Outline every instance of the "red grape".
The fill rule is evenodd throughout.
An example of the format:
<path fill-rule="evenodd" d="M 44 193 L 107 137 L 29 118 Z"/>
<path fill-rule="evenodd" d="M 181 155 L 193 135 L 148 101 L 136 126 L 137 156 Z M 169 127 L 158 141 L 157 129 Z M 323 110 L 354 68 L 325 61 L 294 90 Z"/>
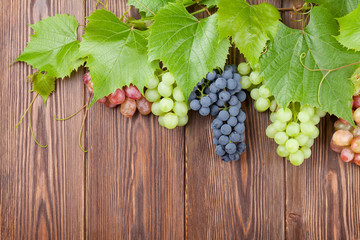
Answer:
<path fill-rule="evenodd" d="M 351 145 L 351 150 L 356 153 L 360 153 L 360 137 L 356 137 L 352 140 Z"/>
<path fill-rule="evenodd" d="M 355 154 L 354 161 L 355 164 L 359 166 L 360 166 L 360 154 Z"/>
<path fill-rule="evenodd" d="M 353 98 L 353 108 L 355 108 L 356 109 L 360 107 L 360 96 L 356 96 L 354 97 Z"/>
<path fill-rule="evenodd" d="M 351 130 L 352 128 L 352 126 L 348 123 L 344 124 L 342 121 L 338 120 L 336 122 L 335 120 L 334 127 L 336 131 L 339 130 Z"/>
<path fill-rule="evenodd" d="M 116 105 L 112 103 L 111 103 L 107 98 L 105 103 L 104 103 L 106 107 L 110 108 L 114 108 L 118 105 Z"/>
<path fill-rule="evenodd" d="M 360 136 L 360 127 L 355 127 L 357 128 L 353 128 L 351 131 L 351 132 L 354 136 L 355 137 Z"/>
<path fill-rule="evenodd" d="M 336 145 L 341 146 L 348 146 L 350 145 L 352 140 L 353 140 L 353 136 L 350 131 L 344 130 L 337 130 L 333 135 L 332 139 Z"/>
<path fill-rule="evenodd" d="M 121 113 L 126 117 L 132 117 L 136 111 L 136 102 L 135 100 L 130 98 L 126 98 L 124 102 L 121 105 Z"/>
<path fill-rule="evenodd" d="M 101 103 L 101 104 L 106 102 L 107 98 L 108 97 L 104 97 L 96 101 L 99 103 Z"/>
<path fill-rule="evenodd" d="M 360 123 L 360 108 L 357 108 L 353 113 L 353 117 L 354 121 L 358 124 Z"/>
<path fill-rule="evenodd" d="M 83 81 L 85 85 L 89 85 L 88 84 L 91 80 L 91 75 L 90 77 L 89 73 L 85 73 L 83 77 Z"/>
<path fill-rule="evenodd" d="M 344 147 L 339 146 L 334 143 L 332 139 L 330 143 L 330 148 L 335 152 L 340 153 Z"/>
<path fill-rule="evenodd" d="M 152 103 L 148 101 L 147 101 L 145 97 L 141 97 L 140 99 L 136 100 L 137 106 L 138 111 L 143 115 L 147 115 L 151 113 L 151 109 Z"/>
<path fill-rule="evenodd" d="M 140 92 L 136 86 L 132 85 L 128 86 L 126 86 L 124 90 L 125 90 L 125 95 L 129 98 L 133 99 L 134 100 L 140 99 L 142 96 Z"/>
<path fill-rule="evenodd" d="M 113 104 L 117 105 L 122 104 L 125 100 L 125 94 L 124 90 L 120 89 L 117 89 L 116 91 L 108 96 L 109 101 Z"/>
<path fill-rule="evenodd" d="M 93 83 L 91 82 L 90 81 L 87 85 L 88 89 L 91 94 L 93 94 L 94 90 L 93 87 Z"/>
<path fill-rule="evenodd" d="M 348 147 L 344 148 L 341 152 L 340 156 L 342 160 L 342 161 L 347 162 L 351 162 L 354 158 L 355 155 L 353 151 Z"/>

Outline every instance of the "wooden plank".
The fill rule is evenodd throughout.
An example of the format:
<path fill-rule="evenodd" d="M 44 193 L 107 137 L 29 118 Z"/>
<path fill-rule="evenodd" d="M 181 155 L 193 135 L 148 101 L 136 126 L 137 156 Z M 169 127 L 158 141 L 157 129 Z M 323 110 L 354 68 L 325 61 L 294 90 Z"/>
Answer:
<path fill-rule="evenodd" d="M 268 114 L 255 112 L 252 101 L 247 100 L 243 108 L 248 117 L 246 124 L 246 142 L 248 149 L 239 162 L 224 163 L 215 155 L 211 126 L 212 118 L 199 117 L 198 113 L 191 113 L 189 124 L 186 129 L 186 191 L 186 239 L 284 239 L 284 161 L 276 155 L 275 144 L 266 137 L 265 130 L 270 123 Z M 240 59 L 239 54 L 233 50 L 229 62 L 238 64 Z M 281 7 L 280 1 L 266 1 Z M 262 1 L 251 1 L 256 4 Z"/>
<path fill-rule="evenodd" d="M 305 163 L 299 167 L 294 167 L 290 163 L 286 162 L 286 238 L 291 239 L 360 239 L 360 207 L 359 203 L 360 195 L 359 187 L 360 181 L 360 171 L 359 167 L 353 164 L 345 164 L 338 158 L 338 154 L 331 151 L 329 144 L 334 131 L 333 126 L 334 119 L 327 117 L 321 121 L 319 126 L 320 130 L 320 136 L 316 141 L 312 149 L 313 153 L 311 158 L 305 161 Z M 288 13 L 283 15 L 285 21 L 289 26 L 301 28 L 301 25 L 291 21 Z M 298 1 L 284 0 L 283 7 L 292 7 L 292 4 L 302 4 L 304 1 Z"/>
<path fill-rule="evenodd" d="M 57 85 L 57 91 L 48 101 L 48 106 L 45 110 L 42 99 L 38 98 L 34 105 L 32 119 L 35 134 L 40 142 L 48 144 L 48 149 L 40 149 L 31 138 L 29 127 L 28 117 L 26 117 L 19 129 L 14 129 L 17 123 L 34 96 L 30 91 L 31 85 L 26 83 L 26 76 L 34 71 L 22 63 L 18 63 L 9 68 L 9 64 L 14 61 L 24 48 L 31 32 L 28 24 L 33 23 L 42 18 L 65 12 L 75 15 L 79 21 L 83 22 L 83 5 L 81 1 L 61 0 L 36 1 L 20 0 L 2 0 L 0 4 L 0 64 L 1 88 L 0 107 L 1 111 L 0 120 L 0 129 L 2 140 L 0 147 L 0 174 L 1 186 L 0 205 L 1 239 L 83 239 L 84 233 L 84 155 L 77 147 L 77 136 L 73 133 L 79 131 L 82 118 L 75 118 L 65 123 L 55 123 L 53 115 L 61 116 L 74 112 L 84 104 L 83 87 L 80 74 L 76 74 L 69 80 L 59 81 Z"/>
<path fill-rule="evenodd" d="M 97 104 L 89 111 L 88 136 L 87 172 L 86 177 L 87 190 L 86 194 L 87 204 L 86 208 L 87 234 L 87 239 L 180 239 L 184 237 L 184 129 L 167 130 L 159 126 L 154 116 L 142 116 L 137 113 L 132 119 L 127 119 L 120 114 L 120 109 L 106 109 L 104 105 Z M 108 9 L 115 12 L 116 16 L 121 16 L 126 9 L 126 1 L 110 0 Z M 94 0 L 87 7 L 87 16 L 94 8 Z"/>

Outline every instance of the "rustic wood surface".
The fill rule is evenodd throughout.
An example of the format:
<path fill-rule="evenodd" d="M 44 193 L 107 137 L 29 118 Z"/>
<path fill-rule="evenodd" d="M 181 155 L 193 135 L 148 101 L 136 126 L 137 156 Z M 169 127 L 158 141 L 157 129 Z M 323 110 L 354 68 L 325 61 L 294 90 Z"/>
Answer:
<path fill-rule="evenodd" d="M 1 0 L 0 5 L 0 110 L 0 129 L 2 140 L 0 147 L 0 239 L 217 239 L 360 239 L 360 168 L 352 164 L 343 164 L 328 147 L 333 129 L 333 118 L 327 117 L 320 122 L 320 137 L 316 140 L 312 157 L 299 167 L 294 167 L 275 154 L 276 144 L 265 136 L 265 130 L 269 122 L 269 114 L 257 113 L 248 99 L 243 108 L 247 114 L 247 151 L 238 162 L 222 163 L 215 154 L 210 124 L 212 119 L 201 117 L 196 113 L 191 113 L 188 127 L 169 131 L 159 126 L 155 117 L 137 115 L 131 119 L 122 118 L 119 109 L 111 110 L 97 104 L 90 110 L 82 140 L 89 152 L 84 154 L 77 146 L 77 134 L 80 128 L 83 114 L 65 122 L 56 122 L 52 116 L 64 117 L 78 110 L 86 102 L 88 95 L 80 79 L 85 70 L 81 69 L 69 79 L 58 81 L 57 90 L 48 101 L 48 107 L 44 108 L 40 98 L 35 102 L 31 117 L 35 134 L 41 144 L 48 143 L 48 149 L 41 149 L 32 141 L 27 115 L 19 128 L 15 129 L 16 124 L 35 95 L 30 93 L 31 85 L 26 83 L 26 76 L 32 73 L 31 68 L 20 62 L 8 67 L 23 50 L 32 32 L 28 26 L 42 18 L 60 13 L 68 13 L 76 16 L 81 24 L 85 25 L 84 17 L 89 15 L 95 7 L 96 0 Z M 127 9 L 126 0 L 108 0 L 108 9 L 120 16 Z M 278 7 L 290 7 L 302 0 L 252 0 L 252 3 L 269 2 Z M 239 63 L 242 57 L 233 49 L 228 61 Z M 285 11 L 282 16 L 285 23 L 293 27 L 298 27 Z"/>

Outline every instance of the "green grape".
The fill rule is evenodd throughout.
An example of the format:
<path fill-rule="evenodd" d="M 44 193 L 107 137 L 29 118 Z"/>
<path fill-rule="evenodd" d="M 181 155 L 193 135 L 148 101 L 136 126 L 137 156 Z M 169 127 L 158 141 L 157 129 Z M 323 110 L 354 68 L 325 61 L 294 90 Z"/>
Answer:
<path fill-rule="evenodd" d="M 259 89 L 259 93 L 261 97 L 265 98 L 269 98 L 271 95 L 270 90 L 264 85 L 262 85 Z"/>
<path fill-rule="evenodd" d="M 252 85 L 252 84 L 249 77 L 247 76 L 242 76 L 240 82 L 242 86 L 243 89 L 249 89 Z"/>
<path fill-rule="evenodd" d="M 276 100 L 272 100 L 271 103 L 270 107 L 270 111 L 273 112 L 276 110 L 277 105 Z"/>
<path fill-rule="evenodd" d="M 300 133 L 295 139 L 297 140 L 300 146 L 305 146 L 310 138 L 308 138 L 310 137 L 302 133 Z"/>
<path fill-rule="evenodd" d="M 299 142 L 298 144 L 297 140 L 293 139 L 289 139 L 286 143 L 285 145 L 288 152 L 289 151 L 291 153 L 296 153 L 294 152 L 298 151 L 299 147 Z"/>
<path fill-rule="evenodd" d="M 288 139 L 288 135 L 284 132 L 278 132 L 277 134 L 276 132 L 274 139 L 277 144 L 282 145 L 286 143 Z"/>
<path fill-rule="evenodd" d="M 286 128 L 286 131 L 287 135 L 291 137 L 295 137 L 299 135 L 300 129 L 300 128 L 299 124 L 295 122 L 291 122 L 291 124 L 290 122 Z"/>
<path fill-rule="evenodd" d="M 168 98 L 164 98 L 160 100 L 160 110 L 165 113 L 166 113 L 172 110 L 174 106 L 174 103 L 172 99 Z"/>
<path fill-rule="evenodd" d="M 263 112 L 267 110 L 270 106 L 270 100 L 267 98 L 259 97 L 255 102 L 255 109 L 260 112 Z"/>
<path fill-rule="evenodd" d="M 155 102 L 159 100 L 161 96 L 160 95 L 158 91 L 156 90 L 158 89 L 147 89 L 145 92 L 145 96 L 146 100 L 148 100 L 150 102 Z"/>
<path fill-rule="evenodd" d="M 185 100 L 185 98 L 180 88 L 179 87 L 175 87 L 173 90 L 173 96 L 174 100 L 180 102 L 184 102 Z"/>
<path fill-rule="evenodd" d="M 188 115 L 186 115 L 182 117 L 179 117 L 179 121 L 178 119 L 179 123 L 178 121 L 178 126 L 185 126 L 188 122 Z"/>
<path fill-rule="evenodd" d="M 166 128 L 171 129 L 175 128 L 178 124 L 179 120 L 177 115 L 173 113 L 168 113 L 164 116 L 163 121 Z"/>
<path fill-rule="evenodd" d="M 165 127 L 164 120 L 164 118 L 165 114 L 163 114 L 159 116 L 158 121 L 160 126 Z"/>
<path fill-rule="evenodd" d="M 286 123 L 281 122 L 277 120 L 273 123 L 275 128 L 279 131 L 284 131 L 286 127 Z"/>
<path fill-rule="evenodd" d="M 281 157 L 288 157 L 290 153 L 289 153 L 284 145 L 279 145 L 277 148 L 277 154 Z"/>
<path fill-rule="evenodd" d="M 150 89 L 154 89 L 158 86 L 159 82 L 159 80 L 157 76 L 152 77 L 148 82 L 147 81 L 146 88 Z"/>
<path fill-rule="evenodd" d="M 166 72 L 162 77 L 162 82 L 170 86 L 174 84 L 175 83 L 175 79 L 173 75 L 169 72 Z"/>
<path fill-rule="evenodd" d="M 270 120 L 271 122 L 275 122 L 277 120 L 276 113 L 275 114 L 274 112 L 270 114 Z"/>
<path fill-rule="evenodd" d="M 252 99 L 256 100 L 260 97 L 259 93 L 259 89 L 257 88 L 255 88 L 251 90 L 250 95 Z"/>
<path fill-rule="evenodd" d="M 243 62 L 239 64 L 238 67 L 238 73 L 242 75 L 248 75 L 250 73 L 251 69 L 249 63 Z"/>
<path fill-rule="evenodd" d="M 310 157 L 312 153 L 311 149 L 309 147 L 305 146 L 304 145 L 301 149 L 302 153 L 303 152 L 305 160 L 306 159 L 310 158 Z"/>
<path fill-rule="evenodd" d="M 251 72 L 250 77 L 249 75 L 251 83 L 255 85 L 256 85 L 260 84 L 263 80 L 263 77 L 261 76 L 259 76 L 259 72 L 253 71 L 255 72 Z"/>
<path fill-rule="evenodd" d="M 271 124 L 267 127 L 266 132 L 267 137 L 271 138 L 272 139 L 274 138 L 276 133 L 278 132 L 276 128 L 275 128 L 273 124 Z"/>
<path fill-rule="evenodd" d="M 316 139 L 319 135 L 319 130 L 316 126 L 314 129 L 314 131 L 309 137 L 313 139 Z"/>
<path fill-rule="evenodd" d="M 308 122 L 310 119 L 310 117 L 308 113 L 304 111 L 300 111 L 298 114 L 298 118 L 300 122 Z"/>
<path fill-rule="evenodd" d="M 303 106 L 301 109 L 301 111 L 306 112 L 307 112 L 310 118 L 315 114 L 315 111 L 313 107 L 306 105 L 307 106 Z"/>
<path fill-rule="evenodd" d="M 158 89 L 159 94 L 164 97 L 170 97 L 172 93 L 173 89 L 173 87 L 162 82 L 160 82 L 157 89 Z"/>
<path fill-rule="evenodd" d="M 300 123 L 300 126 L 301 132 L 305 134 L 306 135 L 311 136 L 316 130 L 316 126 L 311 122 L 307 122 L 303 123 Z"/>
<path fill-rule="evenodd" d="M 319 116 L 315 114 L 315 116 L 314 114 L 311 118 L 311 122 L 315 125 L 317 125 L 320 121 L 320 116 Z"/>
<path fill-rule="evenodd" d="M 288 108 L 281 108 L 279 109 L 278 109 L 276 113 L 277 115 L 277 119 L 280 121 L 285 123 L 291 120 L 292 116 L 292 111 Z"/>
<path fill-rule="evenodd" d="M 300 165 L 304 162 L 304 153 L 300 150 L 299 150 L 295 152 L 290 154 L 289 159 L 291 163 L 295 166 L 299 166 Z"/>
<path fill-rule="evenodd" d="M 254 71 L 260 72 L 260 63 L 256 63 L 258 64 L 255 64 L 254 69 Z"/>
<path fill-rule="evenodd" d="M 151 107 L 151 110 L 154 115 L 158 116 L 162 114 L 163 113 L 160 109 L 160 101 L 156 101 L 158 102 L 154 102 Z"/>
<path fill-rule="evenodd" d="M 312 139 L 310 138 L 307 142 L 305 146 L 306 146 L 310 148 L 312 147 L 314 143 L 314 139 Z"/>
<path fill-rule="evenodd" d="M 186 116 L 188 112 L 188 108 L 186 103 L 184 102 L 175 102 L 174 109 L 175 114 L 180 117 Z"/>
<path fill-rule="evenodd" d="M 319 110 L 321 109 L 316 108 L 315 113 L 317 115 L 321 118 L 326 116 L 327 113 L 324 111 Z"/>

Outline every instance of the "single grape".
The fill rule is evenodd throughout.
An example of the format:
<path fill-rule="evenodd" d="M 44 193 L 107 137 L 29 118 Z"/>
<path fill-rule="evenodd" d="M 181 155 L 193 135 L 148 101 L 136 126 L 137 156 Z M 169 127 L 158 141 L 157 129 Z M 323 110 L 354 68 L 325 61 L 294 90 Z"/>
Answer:
<path fill-rule="evenodd" d="M 220 138 L 221 135 L 222 137 L 222 134 L 220 130 L 215 128 L 214 130 L 213 128 L 213 136 L 216 138 Z"/>
<path fill-rule="evenodd" d="M 338 120 L 336 122 L 335 120 L 334 127 L 335 131 L 340 130 L 346 130 L 351 131 L 353 127 L 348 123 L 344 124 L 342 121 Z"/>
<path fill-rule="evenodd" d="M 351 134 L 352 133 L 354 137 L 360 136 L 360 127 L 355 127 L 357 128 L 352 128 L 351 130 Z"/>
<path fill-rule="evenodd" d="M 225 151 L 230 154 L 234 154 L 236 152 L 237 148 L 235 144 L 233 143 L 228 143 L 225 147 Z"/>
<path fill-rule="evenodd" d="M 106 107 L 111 108 L 115 108 L 117 105 L 111 103 L 108 99 L 109 98 L 107 98 L 104 104 Z"/>
<path fill-rule="evenodd" d="M 126 117 L 131 117 L 135 114 L 136 110 L 136 101 L 134 99 L 127 97 L 123 103 L 121 105 L 120 111 L 122 115 L 124 115 Z"/>
<path fill-rule="evenodd" d="M 137 87 L 133 85 L 128 85 L 130 86 L 126 86 L 124 89 L 126 97 L 130 98 L 134 100 L 140 99 L 142 96 L 140 92 Z"/>
<path fill-rule="evenodd" d="M 289 153 L 284 145 L 279 145 L 277 148 L 277 154 L 281 157 L 288 157 L 290 153 Z"/>
<path fill-rule="evenodd" d="M 304 111 L 300 111 L 298 114 L 298 118 L 300 122 L 306 122 L 310 121 L 310 117 L 308 113 Z"/>
<path fill-rule="evenodd" d="M 356 165 L 360 166 L 360 154 L 355 154 L 354 159 L 353 160 Z"/>
<path fill-rule="evenodd" d="M 220 129 L 223 124 L 223 120 L 222 122 L 219 118 L 215 118 L 212 123 L 212 127 L 216 129 Z"/>
<path fill-rule="evenodd" d="M 286 143 L 288 139 L 288 135 L 284 132 L 277 132 L 274 137 L 275 142 L 280 145 L 282 145 Z"/>
<path fill-rule="evenodd" d="M 229 79 L 227 82 L 227 89 L 232 90 L 234 90 L 237 86 L 237 82 L 233 79 Z"/>
<path fill-rule="evenodd" d="M 360 95 L 356 96 L 354 96 L 353 99 L 353 108 L 357 109 L 358 108 L 360 107 Z"/>
<path fill-rule="evenodd" d="M 140 99 L 136 100 L 137 108 L 141 115 L 147 115 L 151 113 L 152 103 L 148 102 L 145 97 L 141 97 Z"/>
<path fill-rule="evenodd" d="M 309 137 L 313 139 L 316 139 L 319 135 L 319 130 L 316 126 L 314 129 L 313 135 L 312 133 Z"/>
<path fill-rule="evenodd" d="M 164 117 L 163 122 L 164 120 L 164 126 L 169 129 L 171 129 L 175 128 L 178 124 L 179 120 L 177 115 L 173 113 L 167 113 Z"/>
<path fill-rule="evenodd" d="M 232 131 L 232 130 L 231 126 L 227 124 L 223 124 L 220 129 L 222 134 L 227 135 L 229 135 Z M 241 133 L 240 131 L 239 133 Z"/>
<path fill-rule="evenodd" d="M 360 122 L 360 108 L 357 108 L 353 113 L 353 119 L 358 125 Z"/>
<path fill-rule="evenodd" d="M 221 93 L 220 91 L 219 98 L 219 99 L 226 102 L 230 100 L 231 94 L 227 91 L 222 91 Z"/>
<path fill-rule="evenodd" d="M 201 107 L 200 101 L 196 99 L 195 99 L 191 101 L 190 104 L 190 108 L 195 111 L 198 111 Z"/>
<path fill-rule="evenodd" d="M 249 63 L 248 63 L 243 62 L 239 64 L 237 69 L 240 74 L 243 75 L 248 75 L 250 73 L 251 69 Z"/>
<path fill-rule="evenodd" d="M 333 140 L 331 140 L 330 145 L 330 147 L 334 152 L 341 153 L 341 152 L 344 147 L 336 145 Z"/>
<path fill-rule="evenodd" d="M 153 76 L 155 77 L 150 78 L 146 85 L 145 84 L 146 88 L 150 89 L 154 89 L 158 86 L 159 82 L 159 80 L 157 76 Z"/>
<path fill-rule="evenodd" d="M 173 87 L 162 82 L 160 82 L 157 88 L 159 94 L 164 97 L 170 97 L 172 93 L 173 89 Z"/>
<path fill-rule="evenodd" d="M 240 159 L 240 154 L 235 152 L 234 154 L 229 154 L 229 157 L 231 161 L 236 161 Z"/>
<path fill-rule="evenodd" d="M 160 100 L 160 110 L 165 113 L 166 113 L 172 110 L 174 106 L 174 103 L 172 99 L 170 98 L 164 98 Z"/>
<path fill-rule="evenodd" d="M 305 123 L 300 123 L 300 128 L 302 133 L 309 136 L 313 135 L 317 130 L 316 126 L 311 122 L 303 122 Z"/>
<path fill-rule="evenodd" d="M 201 98 L 200 102 L 203 108 L 204 107 L 210 107 L 210 106 L 212 102 L 210 97 L 209 96 L 205 96 Z"/>
<path fill-rule="evenodd" d="M 234 142 L 237 143 L 235 142 L 240 142 L 241 138 L 241 135 L 240 134 L 236 132 L 233 132 L 231 133 L 229 139 L 230 137 L 230 141 Z"/>
<path fill-rule="evenodd" d="M 261 97 L 265 98 L 269 98 L 271 95 L 270 90 L 264 85 L 262 85 L 259 89 L 259 93 Z"/>
<path fill-rule="evenodd" d="M 217 147 L 216 145 L 215 151 L 218 156 L 224 156 L 226 153 L 223 147 L 224 146 L 219 145 Z"/>
<path fill-rule="evenodd" d="M 210 108 L 208 107 L 201 107 L 199 111 L 199 114 L 202 116 L 206 116 L 210 114 Z"/>
<path fill-rule="evenodd" d="M 238 116 L 238 115 L 240 111 L 240 109 L 238 107 L 234 106 L 233 106 L 229 108 L 229 112 L 231 116 L 236 116 L 234 117 Z"/>
<path fill-rule="evenodd" d="M 214 93 L 218 93 L 220 90 L 220 88 L 216 87 L 215 83 L 211 83 L 213 84 L 210 84 L 210 88 L 209 86 L 210 92 Z"/>
<path fill-rule="evenodd" d="M 278 121 L 277 119 L 273 124 L 275 128 L 279 131 L 284 131 L 286 127 L 286 123 Z"/>
<path fill-rule="evenodd" d="M 173 90 L 173 96 L 174 100 L 180 102 L 184 102 L 185 100 L 185 98 L 180 88 L 179 87 L 175 87 Z"/>
<path fill-rule="evenodd" d="M 160 126 L 165 127 L 164 120 L 164 118 L 165 114 L 163 114 L 159 116 L 158 121 Z"/>
<path fill-rule="evenodd" d="M 238 143 L 237 146 L 237 151 L 240 153 L 244 152 L 246 149 L 246 144 L 242 142 L 240 143 Z"/>
<path fill-rule="evenodd" d="M 269 99 L 267 98 L 259 97 L 255 102 L 255 109 L 260 112 L 264 112 L 268 109 L 269 109 L 271 103 Z"/>
<path fill-rule="evenodd" d="M 307 159 L 311 157 L 312 152 L 310 148 L 306 146 L 304 146 L 301 148 L 301 152 L 302 151 L 304 155 L 304 159 Z"/>
<path fill-rule="evenodd" d="M 238 122 L 237 118 L 233 116 L 232 116 L 228 119 L 227 124 L 228 124 L 233 127 L 235 127 Z"/>
<path fill-rule="evenodd" d="M 239 101 L 238 97 L 233 95 L 233 97 L 232 95 L 229 101 L 229 103 L 232 107 L 233 106 L 239 103 Z"/>
<path fill-rule="evenodd" d="M 291 153 L 289 157 L 290 162 L 295 166 L 299 166 L 303 163 L 305 158 L 304 153 L 300 150 L 296 151 L 295 153 Z"/>
<path fill-rule="evenodd" d="M 156 116 L 160 116 L 162 113 L 163 115 L 163 113 L 160 108 L 160 101 L 156 101 L 158 102 L 154 102 L 151 107 L 151 109 L 152 113 Z"/>
<path fill-rule="evenodd" d="M 224 146 L 228 144 L 229 142 L 229 137 L 225 135 L 223 135 L 219 137 L 219 144 L 220 144 Z"/>
<path fill-rule="evenodd" d="M 222 161 L 227 162 L 231 161 L 230 160 L 229 156 L 228 155 L 227 153 L 226 155 L 222 156 Z"/>
<path fill-rule="evenodd" d="M 290 139 L 288 140 L 287 140 L 285 145 L 288 152 L 289 151 L 290 153 L 294 153 L 298 151 L 299 147 L 299 143 L 294 139 Z"/>
<path fill-rule="evenodd" d="M 310 119 L 315 113 L 315 109 L 313 107 L 306 105 L 301 107 L 301 111 L 305 112 L 309 115 Z"/>
<path fill-rule="evenodd" d="M 217 100 L 216 105 L 219 107 L 223 107 L 225 105 L 225 101 L 224 101 L 220 99 L 218 99 L 218 102 Z"/>
<path fill-rule="evenodd" d="M 315 114 L 319 116 L 321 118 L 326 116 L 327 112 L 323 111 L 319 109 L 316 109 Z"/>
<path fill-rule="evenodd" d="M 313 115 L 311 118 L 311 122 L 315 125 L 317 125 L 320 121 L 321 120 L 319 116 L 317 115 Z"/>
<path fill-rule="evenodd" d="M 259 76 L 259 72 L 253 71 L 252 73 L 251 71 L 249 78 L 250 76 L 250 80 L 252 84 L 257 85 L 261 83 L 263 79 L 261 79 L 263 78 Z"/>
<path fill-rule="evenodd" d="M 215 82 L 215 86 L 219 89 L 225 89 L 227 84 L 227 83 L 226 79 L 222 78 L 218 78 Z"/>
<path fill-rule="evenodd" d="M 351 150 L 355 153 L 360 153 L 360 137 L 354 137 L 351 143 Z"/>
<path fill-rule="evenodd" d="M 116 105 L 122 104 L 125 100 L 125 94 L 124 90 L 120 89 L 117 89 L 116 91 L 108 96 L 109 101 L 113 104 Z"/>
<path fill-rule="evenodd" d="M 290 122 L 286 128 L 286 131 L 287 135 L 291 137 L 295 137 L 299 135 L 300 131 L 300 126 L 299 124 L 295 122 L 291 122 L 291 124 Z"/>
<path fill-rule="evenodd" d="M 228 111 L 224 110 L 223 110 L 219 112 L 218 118 L 222 121 L 226 121 L 228 120 L 230 116 Z"/>
<path fill-rule="evenodd" d="M 147 89 L 145 93 L 145 98 L 150 102 L 155 102 L 159 100 L 161 96 L 160 95 L 157 90 L 158 89 Z"/>
<path fill-rule="evenodd" d="M 246 116 L 245 112 L 243 112 L 240 108 L 240 111 L 237 117 L 238 121 L 241 122 L 245 122 L 246 118 Z"/>
<path fill-rule="evenodd" d="M 250 95 L 253 100 L 256 100 L 260 97 L 259 90 L 258 88 L 255 88 L 251 90 Z"/>
<path fill-rule="evenodd" d="M 345 162 L 350 162 L 354 159 L 355 155 L 353 151 L 348 147 L 346 147 L 341 151 L 340 156 L 341 160 Z"/>
<path fill-rule="evenodd" d="M 236 95 L 238 99 L 240 102 L 244 102 L 246 99 L 246 93 L 243 91 L 239 91 L 241 92 L 237 93 L 237 95 Z"/>
<path fill-rule="evenodd" d="M 274 138 L 276 133 L 278 132 L 276 128 L 275 128 L 273 124 L 271 124 L 267 127 L 266 132 L 267 137 L 271 138 L 272 139 Z"/>
<path fill-rule="evenodd" d="M 309 139 L 305 146 L 309 147 L 310 149 L 312 147 L 314 143 L 314 139 L 309 138 Z"/>
<path fill-rule="evenodd" d="M 239 133 L 240 133 L 240 134 L 245 132 L 245 127 L 244 123 L 238 123 L 234 128 L 235 131 Z"/>
<path fill-rule="evenodd" d="M 222 73 L 222 77 L 226 79 L 231 79 L 233 75 L 232 70 L 226 70 Z"/>
<path fill-rule="evenodd" d="M 247 76 L 243 76 L 241 79 L 240 83 L 241 83 L 243 89 L 249 89 L 252 85 L 252 84 L 249 77 Z"/>
<path fill-rule="evenodd" d="M 305 146 L 307 143 L 309 139 L 309 136 L 306 135 L 302 133 L 300 133 L 295 139 L 297 140 L 300 146 Z"/>
<path fill-rule="evenodd" d="M 233 79 L 238 83 L 240 83 L 241 79 L 241 75 L 240 74 L 235 72 L 233 75 Z"/>
<path fill-rule="evenodd" d="M 288 108 L 281 108 L 277 110 L 276 114 L 277 120 L 281 121 L 281 122 L 285 123 L 291 120 L 292 116 L 292 111 Z"/>
<path fill-rule="evenodd" d="M 274 112 L 276 110 L 277 106 L 276 100 L 272 100 L 270 106 L 270 108 L 269 108 L 271 112 Z"/>
<path fill-rule="evenodd" d="M 335 144 L 339 146 L 349 146 L 351 143 L 353 139 L 353 135 L 349 131 L 345 130 L 337 130 L 333 135 L 332 139 Z"/>
<path fill-rule="evenodd" d="M 102 104 L 106 102 L 108 99 L 107 97 L 104 97 L 98 100 L 97 101 L 97 102 Z"/>
<path fill-rule="evenodd" d="M 188 108 L 186 103 L 182 102 L 175 102 L 174 108 L 174 112 L 178 117 L 182 117 L 187 115 L 188 111 Z"/>
<path fill-rule="evenodd" d="M 220 110 L 218 106 L 216 105 L 212 105 L 210 108 L 210 112 L 212 116 L 217 116 Z"/>
<path fill-rule="evenodd" d="M 163 74 L 162 78 L 162 82 L 170 86 L 175 83 L 175 79 L 173 75 L 169 72 L 165 72 L 167 73 Z"/>
<path fill-rule="evenodd" d="M 208 95 L 208 96 L 211 100 L 211 103 L 213 103 L 217 102 L 218 98 L 216 93 L 214 93 L 210 92 Z"/>
<path fill-rule="evenodd" d="M 271 122 L 275 122 L 277 119 L 275 111 L 274 113 L 273 111 L 270 115 L 270 120 Z"/>
<path fill-rule="evenodd" d="M 207 77 L 207 80 L 211 81 L 215 80 L 215 79 L 217 76 L 217 74 L 215 70 L 211 71 L 213 72 L 207 74 L 206 79 Z"/>

